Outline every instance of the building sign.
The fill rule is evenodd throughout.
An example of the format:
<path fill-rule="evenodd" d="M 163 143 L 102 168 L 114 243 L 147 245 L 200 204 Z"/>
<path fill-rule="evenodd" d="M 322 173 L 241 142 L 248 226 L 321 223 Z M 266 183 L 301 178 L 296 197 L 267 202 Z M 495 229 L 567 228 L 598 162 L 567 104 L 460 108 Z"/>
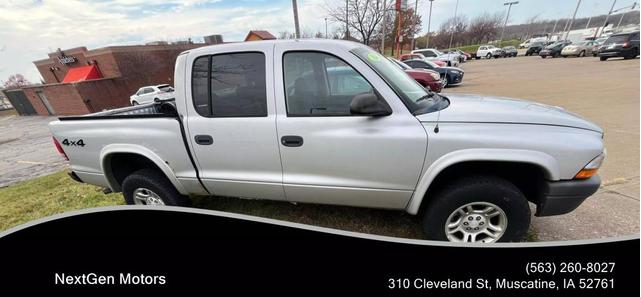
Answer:
<path fill-rule="evenodd" d="M 70 63 L 74 63 L 78 60 L 73 56 L 66 56 L 59 48 L 58 51 L 60 55 L 57 58 L 59 63 L 63 65 L 72 64 Z"/>

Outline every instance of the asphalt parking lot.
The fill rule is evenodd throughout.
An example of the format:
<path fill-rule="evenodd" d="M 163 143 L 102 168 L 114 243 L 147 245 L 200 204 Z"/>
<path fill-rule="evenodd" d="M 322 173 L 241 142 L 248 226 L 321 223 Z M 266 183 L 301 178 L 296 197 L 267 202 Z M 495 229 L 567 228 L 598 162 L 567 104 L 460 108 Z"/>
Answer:
<path fill-rule="evenodd" d="M 0 187 L 4 187 L 19 181 L 25 180 L 59 171 L 66 167 L 66 163 L 62 159 L 57 153 L 52 143 L 51 135 L 46 124 L 55 119 L 55 117 L 45 117 L 33 116 L 23 117 L 15 115 L 5 115 L 0 117 L 0 161 Z"/>
<path fill-rule="evenodd" d="M 601 63 L 597 58 L 561 58 L 544 60 L 538 57 L 518 57 L 514 58 L 469 61 L 461 66 L 466 71 L 463 85 L 446 89 L 445 93 L 471 93 L 520 98 L 563 107 L 592 121 L 604 128 L 608 157 L 600 172 L 603 182 L 602 188 L 575 211 L 566 215 L 543 218 L 533 218 L 533 228 L 539 241 L 599 238 L 639 233 L 639 60 L 609 60 Z M 23 117 L 7 115 L 0 117 L 0 187 L 61 170 L 66 166 L 56 152 L 46 125 L 53 117 Z M 314 206 L 298 206 L 303 223 L 315 223 L 314 214 L 346 216 L 354 216 L 345 220 L 360 220 L 358 231 L 367 232 L 371 229 L 372 218 L 377 217 L 388 225 L 377 229 L 383 229 L 411 223 L 411 219 L 382 211 L 367 212 L 349 208 Z M 413 237 L 420 233 L 413 227 L 405 234 L 385 234 Z M 247 203 L 247 208 L 256 204 Z M 310 212 L 303 208 L 314 209 Z"/>
<path fill-rule="evenodd" d="M 473 93 L 526 99 L 561 107 L 578 114 L 602 127 L 605 132 L 605 140 L 608 156 L 600 172 L 603 181 L 602 188 L 572 213 L 560 216 L 541 218 L 533 218 L 533 226 L 539 240 L 557 240 L 599 238 L 639 233 L 639 59 L 628 60 L 614 59 L 603 62 L 594 57 L 543 59 L 537 56 L 531 57 L 520 56 L 515 58 L 474 60 L 461 66 L 465 71 L 464 83 L 457 87 L 447 88 L 445 92 Z"/>

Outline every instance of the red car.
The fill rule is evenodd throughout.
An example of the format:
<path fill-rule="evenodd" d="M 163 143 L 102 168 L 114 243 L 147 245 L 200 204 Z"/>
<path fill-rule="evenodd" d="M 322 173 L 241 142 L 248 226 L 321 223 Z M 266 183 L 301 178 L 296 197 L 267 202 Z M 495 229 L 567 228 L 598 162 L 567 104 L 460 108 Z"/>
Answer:
<path fill-rule="evenodd" d="M 438 72 L 426 69 L 414 69 L 410 67 L 404 63 L 398 60 L 393 58 L 389 58 L 390 60 L 403 70 L 415 80 L 424 87 L 429 89 L 434 92 L 441 92 L 443 88 L 443 83 Z"/>
<path fill-rule="evenodd" d="M 402 54 L 400 57 L 400 61 L 402 61 L 414 59 L 425 59 L 425 57 L 424 55 L 415 53 L 413 54 L 409 53 L 411 54 Z M 446 62 L 445 62 L 438 60 L 428 60 L 436 64 L 440 67 L 442 67 L 446 66 Z"/>

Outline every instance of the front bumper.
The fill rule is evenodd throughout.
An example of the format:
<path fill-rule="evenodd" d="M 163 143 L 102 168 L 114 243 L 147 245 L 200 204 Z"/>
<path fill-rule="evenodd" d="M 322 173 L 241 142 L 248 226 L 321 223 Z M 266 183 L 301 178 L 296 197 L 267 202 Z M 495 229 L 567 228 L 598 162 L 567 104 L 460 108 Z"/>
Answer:
<path fill-rule="evenodd" d="M 596 175 L 588 179 L 582 180 L 556 181 L 545 181 L 543 193 L 537 202 L 537 207 L 536 216 L 549 216 L 565 214 L 570 212 L 577 208 L 584 200 L 596 192 L 600 188 L 601 181 L 600 176 Z"/>

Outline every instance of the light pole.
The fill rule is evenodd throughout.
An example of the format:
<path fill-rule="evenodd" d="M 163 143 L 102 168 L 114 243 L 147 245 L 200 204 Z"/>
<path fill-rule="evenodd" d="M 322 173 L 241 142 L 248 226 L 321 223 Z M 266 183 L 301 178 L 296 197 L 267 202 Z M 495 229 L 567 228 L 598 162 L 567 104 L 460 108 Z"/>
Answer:
<path fill-rule="evenodd" d="M 578 0 L 577 5 L 574 12 L 573 16 L 566 31 L 564 40 L 567 40 L 568 36 L 573 24 L 573 22 L 575 18 L 578 11 L 579 7 L 581 3 L 581 0 Z"/>
<path fill-rule="evenodd" d="M 328 19 L 327 17 L 324 18 L 325 22 L 325 32 L 326 30 L 325 34 L 326 32 L 325 37 L 327 39 L 329 39 L 328 34 L 328 27 L 327 23 Z"/>
<path fill-rule="evenodd" d="M 602 28 L 601 29 L 600 33 L 599 34 L 599 38 L 602 35 L 606 25 L 608 25 L 607 24 L 609 17 L 612 13 L 617 0 L 614 0 L 612 4 L 611 8 L 608 13 L 605 20 Z M 595 33 L 595 40 L 596 38 L 596 31 Z M 598 29 L 597 27 L 597 31 L 599 31 Z"/>
<path fill-rule="evenodd" d="M 432 9 L 432 5 L 434 0 L 429 0 L 430 5 L 429 6 L 428 26 L 428 28 L 426 38 L 426 48 L 429 48 L 430 29 L 431 21 Z"/>
<path fill-rule="evenodd" d="M 297 4 L 297 0 L 292 0 L 293 10 L 295 26 L 295 29 L 296 39 L 299 39 L 300 37 L 300 32 L 298 16 Z"/>
<path fill-rule="evenodd" d="M 625 15 L 625 13 L 622 13 L 621 17 L 618 23 L 616 28 L 620 28 L 619 27 Z M 635 8 L 637 3 L 635 1 L 632 6 L 630 8 L 631 10 L 635 10 L 633 9 Z M 629 8 L 628 7 L 624 7 L 622 8 L 621 8 L 615 11 L 615 12 L 625 9 Z"/>
<path fill-rule="evenodd" d="M 411 48 L 411 50 L 414 50 L 415 46 L 415 33 L 416 33 L 415 31 L 412 35 Z M 415 0 L 415 6 L 414 13 L 415 17 L 417 15 L 418 3 L 419 0 Z"/>
<path fill-rule="evenodd" d="M 346 4 L 345 21 L 346 29 L 345 36 L 345 40 L 349 40 L 349 24 L 348 20 L 349 10 L 349 0 L 346 0 Z"/>
<path fill-rule="evenodd" d="M 381 54 L 384 55 L 385 55 L 385 42 L 386 34 L 387 14 L 387 5 L 386 0 L 383 0 L 383 9 L 382 30 L 381 50 Z"/>
<path fill-rule="evenodd" d="M 511 2 L 508 2 L 504 3 L 504 6 L 508 6 L 508 9 L 506 17 L 502 31 L 499 41 L 499 47 L 501 47 L 502 40 L 509 17 L 509 16 L 511 10 L 511 6 L 519 3 L 519 1 L 515 1 Z"/>

